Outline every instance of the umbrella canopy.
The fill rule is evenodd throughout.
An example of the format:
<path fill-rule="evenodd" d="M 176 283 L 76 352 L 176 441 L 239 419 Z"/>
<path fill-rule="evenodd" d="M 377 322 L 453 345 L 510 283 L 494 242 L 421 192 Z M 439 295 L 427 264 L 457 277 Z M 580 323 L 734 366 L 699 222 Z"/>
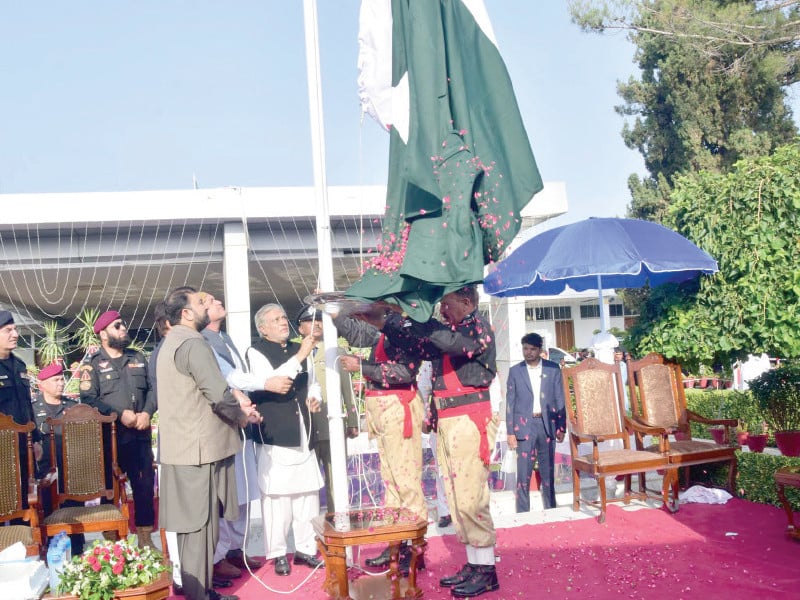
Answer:
<path fill-rule="evenodd" d="M 605 218 L 592 218 L 549 230 L 530 238 L 497 265 L 496 269 L 484 279 L 484 289 L 488 294 L 501 297 L 535 295 L 557 295 L 568 286 L 577 291 L 608 288 L 637 288 L 648 284 L 653 287 L 669 282 L 687 281 L 702 273 L 711 274 L 718 271 L 717 262 L 707 253 L 681 235 L 654 222 L 631 219 Z"/>

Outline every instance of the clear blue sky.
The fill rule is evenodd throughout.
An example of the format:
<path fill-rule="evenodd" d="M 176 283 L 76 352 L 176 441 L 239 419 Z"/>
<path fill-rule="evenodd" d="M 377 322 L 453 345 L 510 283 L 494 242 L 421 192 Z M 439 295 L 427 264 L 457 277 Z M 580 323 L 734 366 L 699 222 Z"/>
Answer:
<path fill-rule="evenodd" d="M 126 1 L 76 0 L 68 3 L 6 2 L 0 18 L 0 193 L 106 191 L 190 188 L 195 174 L 200 187 L 308 185 L 312 182 L 301 0 L 152 0 Z M 612 109 L 619 101 L 615 82 L 634 73 L 633 48 L 623 37 L 587 35 L 570 23 L 564 0 L 485 0 L 498 42 L 509 69 L 534 151 L 545 181 L 565 181 L 571 210 L 559 223 L 591 216 L 623 216 L 628 201 L 627 178 L 631 172 L 644 172 L 640 156 L 623 145 L 620 133 L 624 121 Z M 358 0 L 318 0 L 328 181 L 330 185 L 385 184 L 389 137 L 371 120 L 360 123 L 356 78 Z"/>

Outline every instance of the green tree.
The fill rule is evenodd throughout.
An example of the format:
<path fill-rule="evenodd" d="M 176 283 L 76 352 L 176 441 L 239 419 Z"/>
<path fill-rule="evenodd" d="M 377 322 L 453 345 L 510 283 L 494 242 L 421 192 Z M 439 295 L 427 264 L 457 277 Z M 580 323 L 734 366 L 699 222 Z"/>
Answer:
<path fill-rule="evenodd" d="M 625 143 L 642 154 L 648 174 L 643 180 L 633 175 L 628 183 L 632 198 L 629 216 L 659 221 L 665 217 L 672 188 L 678 175 L 698 171 L 727 172 L 739 159 L 766 155 L 795 138 L 797 131 L 786 103 L 786 86 L 797 80 L 796 40 L 800 38 L 797 2 L 782 3 L 786 9 L 777 11 L 775 3 L 752 0 L 589 0 L 570 3 L 574 20 L 585 29 L 600 32 L 621 28 L 627 30 L 636 50 L 635 60 L 642 72 L 639 79 L 632 78 L 617 87 L 623 103 L 615 109 L 629 119 L 621 132 Z M 737 37 L 749 32 L 754 41 L 746 45 Z"/>
<path fill-rule="evenodd" d="M 697 243 L 718 260 L 720 272 L 683 286 L 664 286 L 655 289 L 641 311 L 639 322 L 630 332 L 629 341 L 637 354 L 656 350 L 693 368 L 699 364 L 726 364 L 749 353 L 763 352 L 785 358 L 800 358 L 800 329 L 797 325 L 800 314 L 800 145 L 795 144 L 779 148 L 772 156 L 743 159 L 727 174 L 705 171 L 678 177 L 665 223 Z"/>

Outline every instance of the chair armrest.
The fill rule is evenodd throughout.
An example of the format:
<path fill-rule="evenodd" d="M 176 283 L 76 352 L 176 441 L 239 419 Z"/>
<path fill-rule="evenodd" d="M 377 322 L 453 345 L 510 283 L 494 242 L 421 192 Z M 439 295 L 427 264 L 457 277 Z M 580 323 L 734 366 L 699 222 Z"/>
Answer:
<path fill-rule="evenodd" d="M 579 443 L 586 442 L 595 442 L 599 441 L 598 436 L 594 434 L 590 434 L 577 431 L 571 428 L 569 432 L 572 437 Z"/>
<path fill-rule="evenodd" d="M 116 480 L 116 484 L 119 489 L 119 496 L 121 503 L 128 503 L 126 488 L 125 484 L 127 480 L 127 475 L 123 472 L 121 470 L 117 464 L 112 464 L 112 476 Z"/>
<path fill-rule="evenodd" d="M 625 423 L 626 429 L 633 429 L 634 431 L 646 434 L 662 436 L 671 434 L 679 428 L 675 427 L 664 428 L 650 425 L 644 422 L 639 417 L 629 417 L 625 416 Z"/>
<path fill-rule="evenodd" d="M 712 419 L 704 417 L 687 409 L 686 413 L 689 421 L 693 421 L 704 424 L 711 425 L 722 425 L 728 427 L 735 427 L 739 424 L 737 419 Z"/>
<path fill-rule="evenodd" d="M 35 506 L 39 504 L 39 488 L 38 481 L 34 478 L 30 478 L 28 484 L 28 503 L 30 507 L 35 509 Z"/>
<path fill-rule="evenodd" d="M 614 439 L 619 439 L 619 435 L 613 435 L 607 436 L 603 434 L 590 434 L 581 432 L 577 432 L 573 430 L 569 432 L 576 440 L 578 442 L 591 442 L 596 445 L 597 443 Z"/>

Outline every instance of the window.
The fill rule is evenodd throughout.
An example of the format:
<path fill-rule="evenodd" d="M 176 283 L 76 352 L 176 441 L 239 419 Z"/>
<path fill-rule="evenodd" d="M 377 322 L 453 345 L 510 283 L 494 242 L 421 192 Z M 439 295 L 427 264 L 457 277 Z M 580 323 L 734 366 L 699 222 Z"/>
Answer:
<path fill-rule="evenodd" d="M 613 303 L 609 305 L 609 315 L 612 317 L 620 317 L 624 316 L 624 307 L 622 303 Z"/>
<path fill-rule="evenodd" d="M 600 308 L 598 304 L 580 305 L 580 313 L 581 319 L 600 318 Z M 621 317 L 625 315 L 623 303 L 611 303 L 609 306 L 609 317 Z"/>
<path fill-rule="evenodd" d="M 599 305 L 595 304 L 590 304 L 586 305 L 580 305 L 580 319 L 600 318 Z"/>
<path fill-rule="evenodd" d="M 526 308 L 526 320 L 546 321 L 559 320 L 569 320 L 572 318 L 571 313 L 571 307 L 567 306 L 542 306 L 544 307 Z"/>
<path fill-rule="evenodd" d="M 567 306 L 553 306 L 553 315 L 555 320 L 571 320 L 571 307 Z"/>

